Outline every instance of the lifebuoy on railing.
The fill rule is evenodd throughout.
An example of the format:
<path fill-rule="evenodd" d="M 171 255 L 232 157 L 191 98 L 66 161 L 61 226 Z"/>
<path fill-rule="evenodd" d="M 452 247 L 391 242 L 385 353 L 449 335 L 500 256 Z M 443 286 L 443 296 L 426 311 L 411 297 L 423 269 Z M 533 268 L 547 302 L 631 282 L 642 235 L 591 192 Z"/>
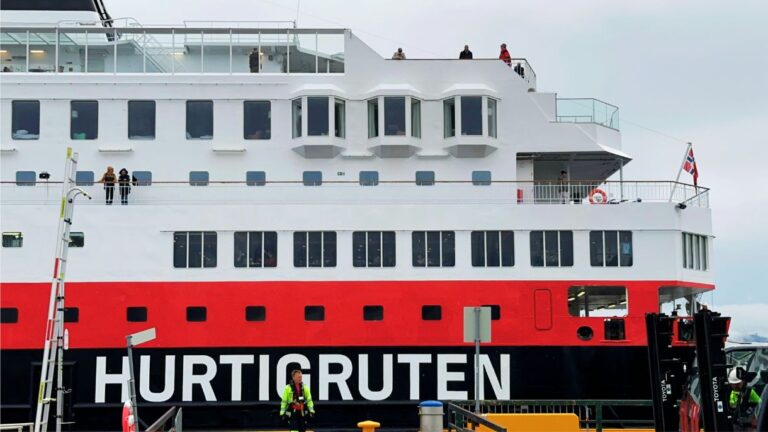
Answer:
<path fill-rule="evenodd" d="M 608 201 L 608 197 L 606 193 L 602 190 L 598 188 L 594 188 L 589 194 L 589 202 L 592 204 L 606 204 Z"/>

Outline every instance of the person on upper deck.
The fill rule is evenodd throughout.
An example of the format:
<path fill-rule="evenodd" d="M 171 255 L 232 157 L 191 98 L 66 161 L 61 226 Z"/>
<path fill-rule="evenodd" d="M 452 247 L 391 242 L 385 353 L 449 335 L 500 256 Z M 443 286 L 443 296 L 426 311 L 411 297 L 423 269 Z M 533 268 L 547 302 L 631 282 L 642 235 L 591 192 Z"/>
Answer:
<path fill-rule="evenodd" d="M 402 48 L 398 48 L 396 52 L 393 54 L 392 59 L 395 60 L 405 60 L 406 58 Z"/>
<path fill-rule="evenodd" d="M 557 184 L 558 185 L 557 189 L 561 204 L 566 204 L 569 200 L 569 185 L 568 174 L 566 170 L 562 170 L 558 179 Z"/>
<path fill-rule="evenodd" d="M 104 173 L 98 183 L 103 183 L 106 194 L 106 204 L 111 205 L 113 201 L 115 184 L 117 177 L 114 172 L 114 168 L 108 165 L 106 173 Z"/>
<path fill-rule="evenodd" d="M 250 72 L 253 73 L 258 73 L 259 71 L 259 61 L 260 61 L 258 49 L 253 47 L 252 51 L 249 56 L 249 64 Z"/>
<path fill-rule="evenodd" d="M 119 172 L 118 180 L 120 199 L 121 197 L 121 205 L 128 205 L 128 195 L 130 194 L 131 186 L 131 177 L 128 172 L 126 168 L 122 168 Z"/>
<path fill-rule="evenodd" d="M 459 55 L 459 59 L 473 59 L 473 54 L 469 49 L 468 45 L 465 45 L 463 50 L 461 51 Z"/>
<path fill-rule="evenodd" d="M 500 59 L 506 63 L 507 65 L 511 67 L 511 56 L 507 49 L 507 47 L 506 43 L 502 43 L 500 47 L 500 52 L 499 59 Z"/>

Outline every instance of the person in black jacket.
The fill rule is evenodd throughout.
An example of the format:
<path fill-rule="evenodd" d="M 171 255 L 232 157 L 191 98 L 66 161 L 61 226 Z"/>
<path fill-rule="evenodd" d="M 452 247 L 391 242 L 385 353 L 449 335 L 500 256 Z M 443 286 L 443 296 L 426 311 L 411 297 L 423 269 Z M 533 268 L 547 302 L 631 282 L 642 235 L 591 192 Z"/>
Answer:
<path fill-rule="evenodd" d="M 464 50 L 460 52 L 459 59 L 473 59 L 473 55 L 471 51 L 469 49 L 468 45 L 464 45 Z"/>
<path fill-rule="evenodd" d="M 131 176 L 129 176 L 127 169 L 123 168 L 119 172 L 118 183 L 119 187 L 119 191 L 122 205 L 128 205 L 128 196 L 130 192 L 131 186 Z"/>
<path fill-rule="evenodd" d="M 250 72 L 253 73 L 258 73 L 259 71 L 259 53 L 257 48 L 253 48 L 251 53 L 249 56 L 249 64 Z"/>

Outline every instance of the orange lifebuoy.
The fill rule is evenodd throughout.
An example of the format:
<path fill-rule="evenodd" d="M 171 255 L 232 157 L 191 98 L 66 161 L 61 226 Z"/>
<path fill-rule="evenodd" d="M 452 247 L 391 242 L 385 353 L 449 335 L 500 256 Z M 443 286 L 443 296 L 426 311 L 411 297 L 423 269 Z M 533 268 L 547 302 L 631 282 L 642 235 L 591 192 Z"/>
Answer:
<path fill-rule="evenodd" d="M 592 204 L 606 204 L 608 200 L 607 194 L 602 190 L 598 188 L 594 188 L 589 194 L 589 202 Z M 596 194 L 598 197 L 598 199 L 595 198 Z"/>

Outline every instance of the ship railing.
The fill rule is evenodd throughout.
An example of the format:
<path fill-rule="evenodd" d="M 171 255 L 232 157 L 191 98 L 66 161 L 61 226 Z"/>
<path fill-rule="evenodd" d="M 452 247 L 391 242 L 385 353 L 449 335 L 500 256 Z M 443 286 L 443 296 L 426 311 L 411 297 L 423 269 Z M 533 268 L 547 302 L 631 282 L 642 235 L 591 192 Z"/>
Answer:
<path fill-rule="evenodd" d="M 444 415 L 446 419 L 445 424 L 448 431 L 457 431 L 461 432 L 474 430 L 478 426 L 482 426 L 494 432 L 507 432 L 506 428 L 499 426 L 483 417 L 482 415 L 471 412 L 470 410 L 454 403 L 449 402 L 445 404 L 445 411 Z"/>
<path fill-rule="evenodd" d="M 529 91 L 536 90 L 536 74 L 529 61 L 525 58 L 512 58 L 508 66 L 509 72 L 515 74 L 521 79 L 528 84 Z M 503 65 L 504 61 L 497 58 L 475 58 L 471 59 L 441 58 L 408 58 L 405 60 L 390 60 L 400 62 L 423 62 L 427 61 L 432 62 L 438 61 L 445 62 L 447 61 L 452 62 L 466 63 L 477 62 L 488 62 L 497 63 Z"/>
<path fill-rule="evenodd" d="M 629 429 L 653 428 L 654 424 L 652 408 L 652 401 L 643 399 L 635 400 L 577 400 L 485 400 L 480 402 L 481 414 L 577 414 L 581 430 L 593 430 L 601 432 L 606 428 Z M 450 403 L 468 410 L 474 409 L 475 401 L 455 401 Z"/>
<path fill-rule="evenodd" d="M 598 124 L 612 129 L 619 130 L 619 107 L 594 98 L 557 98 L 556 109 L 556 118 L 558 122 L 575 123 L 589 123 Z"/>
<path fill-rule="evenodd" d="M 8 431 L 25 432 L 27 431 L 32 432 L 34 427 L 34 423 L 14 423 L 0 424 L 0 431 Z"/>
<path fill-rule="evenodd" d="M 129 202 L 138 204 L 243 203 L 288 203 L 319 204 L 344 203 L 395 204 L 414 203 L 454 205 L 459 204 L 572 205 L 583 205 L 610 208 L 614 205 L 642 205 L 646 203 L 671 203 L 679 206 L 709 208 L 709 189 L 684 183 L 644 181 L 543 182 L 503 181 L 476 182 L 468 181 L 436 181 L 418 185 L 412 181 L 397 181 L 385 180 L 369 183 L 342 180 L 282 181 L 265 181 L 263 177 L 245 181 L 211 181 L 200 179 L 189 181 L 162 181 L 140 180 L 130 188 Z M 58 181 L 35 181 L 0 182 L 0 195 L 3 203 L 46 203 L 55 202 Z M 95 197 L 104 196 L 103 185 L 91 181 L 76 183 Z M 94 205 L 104 201 L 97 199 L 80 205 Z M 115 187 L 115 200 L 119 195 L 119 187 Z"/>

